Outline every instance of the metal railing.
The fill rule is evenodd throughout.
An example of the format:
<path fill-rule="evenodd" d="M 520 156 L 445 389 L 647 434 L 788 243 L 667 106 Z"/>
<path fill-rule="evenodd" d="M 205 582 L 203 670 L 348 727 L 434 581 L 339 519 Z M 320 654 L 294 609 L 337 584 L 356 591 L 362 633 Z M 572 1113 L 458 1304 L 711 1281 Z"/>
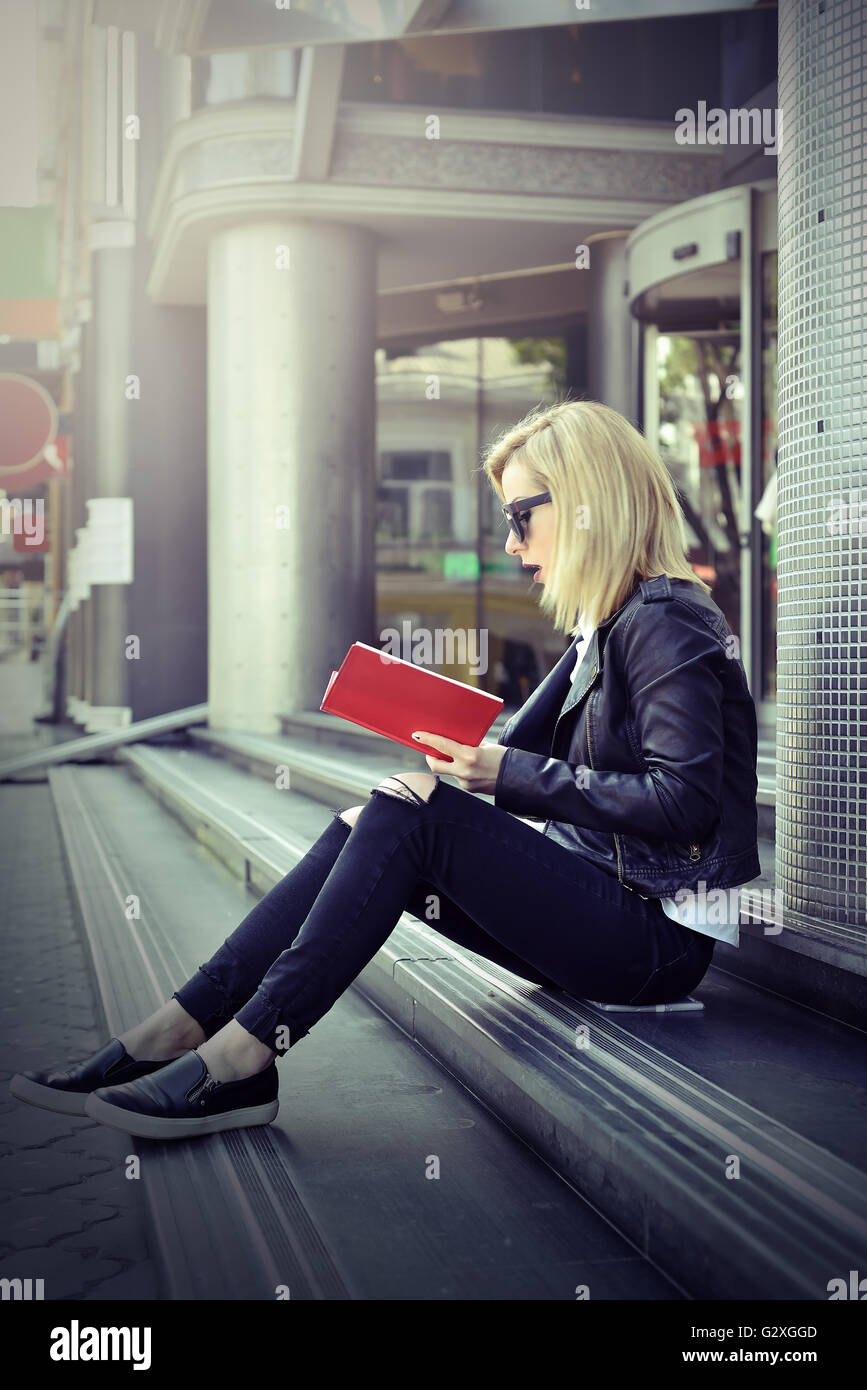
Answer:
<path fill-rule="evenodd" d="M 0 589 L 0 660 L 24 651 L 29 659 L 35 660 L 44 649 L 46 638 L 46 607 L 43 590 L 31 591 L 27 589 Z"/>

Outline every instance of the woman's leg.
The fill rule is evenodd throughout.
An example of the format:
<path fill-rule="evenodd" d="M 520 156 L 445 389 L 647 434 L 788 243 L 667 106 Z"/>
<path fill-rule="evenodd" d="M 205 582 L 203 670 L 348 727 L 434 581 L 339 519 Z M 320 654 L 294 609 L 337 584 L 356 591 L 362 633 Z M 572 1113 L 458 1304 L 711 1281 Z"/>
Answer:
<path fill-rule="evenodd" d="M 526 981 L 547 987 L 564 988 L 561 984 L 500 943 L 497 939 L 478 925 L 459 905 L 428 883 L 419 886 L 409 900 L 405 910 L 430 926 L 441 936 L 474 954 L 503 967 Z M 674 956 L 655 972 L 655 978 L 649 977 L 641 992 L 629 1002 L 643 1005 L 667 1002 L 683 997 L 697 986 L 711 962 L 715 939 L 692 930 L 684 943 L 684 954 L 678 959 Z M 435 903 L 435 916 L 431 915 L 431 901 Z M 588 991 L 584 988 L 580 997 L 588 998 Z M 625 1002 L 603 1000 L 599 1002 Z"/>
<path fill-rule="evenodd" d="M 452 942 L 470 952 L 499 965 L 530 982 L 550 987 L 556 983 L 521 956 L 510 950 L 482 928 L 453 899 L 448 897 L 431 882 L 422 882 L 414 889 L 407 902 L 404 911 L 435 930 L 446 942 Z"/>
<path fill-rule="evenodd" d="M 669 965 L 674 999 L 705 949 L 697 934 L 667 918 L 658 903 L 642 899 L 578 854 L 550 840 L 498 808 L 431 775 L 429 797 L 414 800 L 391 789 L 374 788 L 291 946 L 274 959 L 249 1000 L 235 1013 L 234 1023 L 262 1045 L 263 1055 L 286 1051 L 307 1035 L 383 944 L 421 885 L 432 884 L 505 949 L 572 994 L 613 1002 L 659 1002 L 645 996 L 666 991 Z"/>
<path fill-rule="evenodd" d="M 439 935 L 474 954 L 503 967 L 526 981 L 548 987 L 561 988 L 558 983 L 519 955 L 502 944 L 479 924 L 452 899 L 440 891 L 431 883 L 420 883 L 407 902 L 405 911 L 433 927 Z M 666 1002 L 682 997 L 696 987 L 711 963 L 716 939 L 699 932 L 684 930 L 684 955 L 659 967 L 647 981 L 633 1003 L 652 1004 Z"/>
<path fill-rule="evenodd" d="M 330 872 L 352 829 L 335 810 L 331 821 L 298 864 L 263 897 L 213 955 L 172 997 L 147 1019 L 119 1037 L 121 1042 L 135 1060 L 171 1058 L 197 1047 L 221 1029 L 253 992 L 272 963 L 293 941 Z"/>

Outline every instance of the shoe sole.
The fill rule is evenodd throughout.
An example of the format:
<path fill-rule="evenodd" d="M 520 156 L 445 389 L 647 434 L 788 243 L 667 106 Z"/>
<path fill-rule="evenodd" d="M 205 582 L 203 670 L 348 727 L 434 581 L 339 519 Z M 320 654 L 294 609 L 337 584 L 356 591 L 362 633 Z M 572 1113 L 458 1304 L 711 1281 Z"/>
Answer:
<path fill-rule="evenodd" d="M 85 1107 L 90 1094 L 59 1090 L 33 1081 L 21 1074 L 17 1074 L 9 1081 L 9 1091 L 12 1096 L 36 1107 L 64 1114 L 83 1116 L 87 1113 Z"/>
<path fill-rule="evenodd" d="M 267 1124 L 275 1118 L 279 1109 L 279 1101 L 275 1100 L 266 1104 L 244 1108 L 198 1119 L 188 1119 L 153 1116 L 125 1110 L 93 1094 L 87 1097 L 85 1114 L 105 1125 L 136 1137 L 161 1139 L 199 1137 L 230 1129 Z"/>

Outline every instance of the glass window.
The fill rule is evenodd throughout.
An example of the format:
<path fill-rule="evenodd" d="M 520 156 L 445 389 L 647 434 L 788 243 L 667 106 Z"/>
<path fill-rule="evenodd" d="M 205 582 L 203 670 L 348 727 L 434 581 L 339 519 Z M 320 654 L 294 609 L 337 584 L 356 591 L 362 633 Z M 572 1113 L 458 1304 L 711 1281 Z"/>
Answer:
<path fill-rule="evenodd" d="M 452 493 L 446 489 L 424 488 L 419 494 L 417 538 L 425 542 L 434 543 L 449 543 L 452 536 Z"/>
<path fill-rule="evenodd" d="M 420 479 L 451 479 L 451 462 L 450 455 L 444 451 L 439 452 L 395 453 L 384 452 L 381 456 L 381 477 L 385 479 L 415 480 Z"/>
<path fill-rule="evenodd" d="M 427 543 L 448 544 L 452 539 L 452 491 L 449 486 L 431 487 L 430 481 L 436 479 L 450 480 L 452 475 L 451 457 L 447 451 L 388 451 L 379 456 L 380 481 L 377 494 L 377 542 Z"/>
<path fill-rule="evenodd" d="M 735 634 L 740 632 L 740 553 L 737 518 L 739 505 L 741 406 L 744 393 L 740 374 L 740 333 L 723 328 L 687 334 L 660 335 L 657 339 L 659 392 L 659 451 L 676 485 L 687 525 L 688 557 L 697 575 L 710 585 L 713 597 Z"/>
<path fill-rule="evenodd" d="M 721 15 L 709 13 L 447 35 L 436 35 L 354 44 L 347 47 L 342 99 L 420 105 L 432 111 L 445 108 L 533 112 L 671 121 L 675 110 L 684 105 L 695 109 L 699 100 L 718 106 L 721 94 Z M 762 30 L 763 17 L 749 14 L 737 41 Z"/>
<path fill-rule="evenodd" d="M 498 497 L 478 467 L 487 444 L 535 405 L 561 396 L 566 349 L 562 338 L 518 338 L 456 339 L 424 345 L 404 353 L 380 348 L 377 353 L 377 434 L 388 446 L 379 452 L 377 495 L 377 608 L 380 631 L 395 627 L 406 642 L 403 659 L 420 661 L 421 638 L 428 633 L 431 668 L 501 696 L 508 714 L 521 705 L 566 648 L 569 639 L 555 632 L 538 608 L 539 586 L 535 586 L 516 557 L 505 554 L 507 528 Z M 425 393 L 433 376 L 438 380 L 441 395 L 434 401 Z M 418 445 L 436 429 L 436 447 Z"/>
<path fill-rule="evenodd" d="M 298 56 L 295 49 L 265 46 L 242 50 L 228 51 L 193 57 L 191 72 L 191 109 L 238 101 L 272 99 L 283 100 L 295 99 Z"/>
<path fill-rule="evenodd" d="M 762 699 L 776 700 L 777 594 L 777 273 L 778 260 L 777 251 L 762 255 L 762 451 L 761 496 L 757 511 L 762 526 L 761 587 L 762 599 L 761 640 Z"/>
<path fill-rule="evenodd" d="M 377 494 L 376 529 L 376 543 L 398 540 L 407 540 L 409 533 L 409 490 L 405 488 L 388 488 L 380 485 Z"/>

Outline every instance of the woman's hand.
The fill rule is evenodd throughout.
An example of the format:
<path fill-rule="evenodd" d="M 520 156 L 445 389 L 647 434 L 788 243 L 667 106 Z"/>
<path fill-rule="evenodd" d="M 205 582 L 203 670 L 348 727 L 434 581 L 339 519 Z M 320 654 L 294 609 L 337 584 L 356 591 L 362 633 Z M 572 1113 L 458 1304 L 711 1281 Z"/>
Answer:
<path fill-rule="evenodd" d="M 449 762 L 424 754 L 431 771 L 448 774 L 455 777 L 461 789 L 476 793 L 493 793 L 501 761 L 509 749 L 505 746 L 493 743 L 484 743 L 480 746 L 464 745 L 444 737 L 417 730 L 412 736 L 421 742 L 436 748 L 455 761 Z"/>

